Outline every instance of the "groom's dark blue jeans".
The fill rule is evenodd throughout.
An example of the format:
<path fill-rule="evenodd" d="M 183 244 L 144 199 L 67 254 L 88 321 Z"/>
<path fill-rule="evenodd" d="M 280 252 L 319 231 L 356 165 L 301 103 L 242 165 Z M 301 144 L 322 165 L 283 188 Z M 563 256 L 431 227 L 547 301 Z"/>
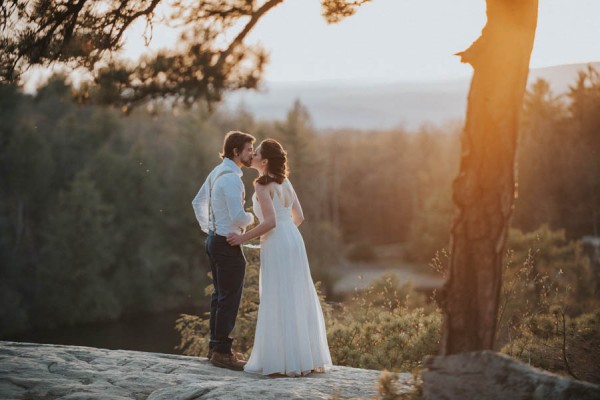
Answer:
<path fill-rule="evenodd" d="M 216 352 L 223 353 L 231 353 L 232 340 L 229 336 L 234 327 L 239 308 L 242 293 L 246 262 L 241 246 L 230 246 L 224 237 L 210 232 L 206 244 L 206 251 L 211 268 L 214 290 L 211 297 L 210 318 L 210 339 L 209 348 Z"/>

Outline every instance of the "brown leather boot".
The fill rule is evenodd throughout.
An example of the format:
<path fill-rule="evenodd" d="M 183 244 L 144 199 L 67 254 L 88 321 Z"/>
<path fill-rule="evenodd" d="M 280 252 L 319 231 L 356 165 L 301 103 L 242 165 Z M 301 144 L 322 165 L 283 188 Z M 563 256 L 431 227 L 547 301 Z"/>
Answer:
<path fill-rule="evenodd" d="M 242 371 L 244 366 L 247 363 L 238 359 L 233 353 L 230 354 L 214 352 L 210 360 L 213 365 L 218 367 L 225 368 L 238 371 Z"/>

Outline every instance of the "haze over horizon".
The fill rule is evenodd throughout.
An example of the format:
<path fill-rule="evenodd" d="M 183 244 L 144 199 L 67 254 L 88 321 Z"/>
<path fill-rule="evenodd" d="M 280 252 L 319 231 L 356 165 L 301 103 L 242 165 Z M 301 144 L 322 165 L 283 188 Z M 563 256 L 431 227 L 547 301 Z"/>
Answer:
<path fill-rule="evenodd" d="M 371 83 L 357 80 L 302 82 L 265 82 L 258 91 L 237 91 L 226 94 L 223 107 L 231 110 L 244 109 L 260 120 L 283 120 L 297 99 L 308 111 L 316 129 L 335 129 L 348 128 L 369 130 L 374 129 L 388 129 L 399 127 L 414 131 L 425 124 L 440 125 L 460 123 L 464 118 L 470 78 L 457 78 L 442 81 L 408 82 L 389 82 Z M 585 70 L 589 64 L 600 72 L 600 62 L 595 62 L 531 69 L 529 77 L 529 85 L 539 78 L 546 80 L 555 95 L 567 92 L 569 86 L 574 84 L 579 71 Z"/>

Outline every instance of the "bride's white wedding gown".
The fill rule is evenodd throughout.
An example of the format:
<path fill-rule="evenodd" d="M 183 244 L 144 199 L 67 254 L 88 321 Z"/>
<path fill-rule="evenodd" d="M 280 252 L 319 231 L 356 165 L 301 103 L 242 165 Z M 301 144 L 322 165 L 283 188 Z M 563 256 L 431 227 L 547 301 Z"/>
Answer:
<path fill-rule="evenodd" d="M 268 375 L 277 373 L 292 376 L 306 375 L 312 371 L 324 372 L 332 366 L 327 340 L 323 314 L 310 272 L 303 238 L 292 219 L 292 206 L 296 195 L 290 182 L 286 179 L 281 185 L 275 184 L 273 201 L 276 217 L 276 227 L 261 237 L 259 290 L 260 300 L 253 350 L 244 370 L 250 373 Z M 253 198 L 254 211 L 261 222 L 264 218 L 255 194 Z"/>

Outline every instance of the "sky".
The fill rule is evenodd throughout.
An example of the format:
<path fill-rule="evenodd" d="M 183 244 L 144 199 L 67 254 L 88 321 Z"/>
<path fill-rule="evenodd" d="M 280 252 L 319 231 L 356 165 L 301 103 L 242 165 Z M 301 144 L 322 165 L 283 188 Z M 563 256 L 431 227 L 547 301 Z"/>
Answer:
<path fill-rule="evenodd" d="M 466 49 L 479 35 L 485 23 L 485 0 L 375 0 L 360 7 L 357 13 L 337 24 L 328 25 L 321 15 L 320 0 L 286 0 L 261 19 L 246 39 L 247 44 L 260 43 L 271 55 L 263 78 L 267 82 L 287 83 L 331 81 L 359 83 L 412 82 L 430 82 L 469 78 L 472 73 L 471 67 L 461 63 L 455 53 Z M 531 68 L 600 61 L 600 21 L 600 0 L 539 0 L 539 17 L 531 64 Z M 142 37 L 145 22 L 137 21 L 125 36 L 124 54 L 134 59 L 147 50 Z M 176 41 L 177 33 L 162 26 L 155 26 L 150 49 L 172 47 Z M 49 74 L 34 70 L 26 78 L 25 91 L 33 91 Z M 75 85 L 78 79 L 74 74 Z"/>
<path fill-rule="evenodd" d="M 287 0 L 263 17 L 248 37 L 247 43 L 259 43 L 270 52 L 270 61 L 264 77 L 266 81 L 292 82 L 340 80 L 374 82 L 431 81 L 463 78 L 471 75 L 471 67 L 460 63 L 455 53 L 466 49 L 479 35 L 486 21 L 484 0 L 375 0 L 361 7 L 355 15 L 333 25 L 328 25 L 321 16 L 320 0 Z M 539 0 L 539 20 L 531 63 L 533 68 L 565 64 L 600 61 L 600 22 L 600 0 Z M 145 50 L 139 33 L 144 29 L 140 23 L 129 35 L 125 50 L 133 58 Z M 164 46 L 174 42 L 175 33 L 156 28 L 152 48 Z"/>

